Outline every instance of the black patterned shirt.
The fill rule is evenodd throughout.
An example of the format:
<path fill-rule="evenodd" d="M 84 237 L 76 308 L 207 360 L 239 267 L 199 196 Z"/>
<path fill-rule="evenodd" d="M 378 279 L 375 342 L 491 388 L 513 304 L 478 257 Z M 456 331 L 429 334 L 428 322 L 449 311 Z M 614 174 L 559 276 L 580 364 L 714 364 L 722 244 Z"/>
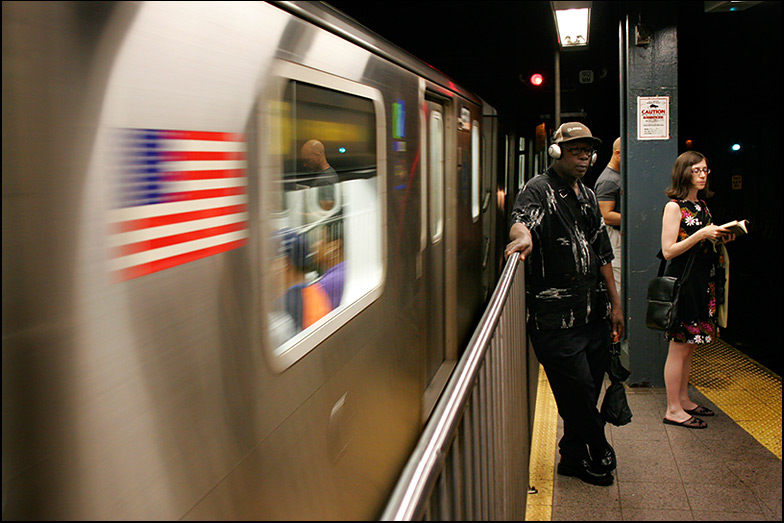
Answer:
<path fill-rule="evenodd" d="M 595 194 L 578 179 L 577 184 L 579 195 L 552 168 L 531 179 L 518 194 L 512 214 L 512 223 L 524 223 L 532 234 L 533 249 L 526 262 L 526 284 L 527 318 L 530 327 L 538 330 L 561 329 L 580 326 L 594 320 L 609 318 L 610 306 L 605 282 L 599 270 L 600 266 L 610 263 L 614 257 L 611 245 Z"/>

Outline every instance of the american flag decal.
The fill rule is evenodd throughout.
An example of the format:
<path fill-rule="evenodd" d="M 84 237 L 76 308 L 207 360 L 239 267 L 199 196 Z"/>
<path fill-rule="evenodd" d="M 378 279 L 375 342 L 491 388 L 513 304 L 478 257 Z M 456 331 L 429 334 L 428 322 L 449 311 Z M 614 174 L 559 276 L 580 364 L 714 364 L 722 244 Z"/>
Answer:
<path fill-rule="evenodd" d="M 139 129 L 120 130 L 118 155 L 119 165 L 116 189 L 117 201 L 109 216 L 110 270 L 115 281 L 125 281 L 213 255 L 246 245 L 248 236 L 246 156 L 247 147 L 244 134 L 215 132 Z"/>

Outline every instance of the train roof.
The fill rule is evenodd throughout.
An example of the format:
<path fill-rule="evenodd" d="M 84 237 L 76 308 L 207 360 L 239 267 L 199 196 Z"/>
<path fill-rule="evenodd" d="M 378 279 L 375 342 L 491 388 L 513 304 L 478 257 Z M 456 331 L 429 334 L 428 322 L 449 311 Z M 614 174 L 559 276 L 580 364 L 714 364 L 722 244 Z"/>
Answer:
<path fill-rule="evenodd" d="M 490 106 L 481 97 L 463 88 L 455 80 L 367 28 L 349 16 L 325 2 L 275 1 L 271 3 L 347 40 L 361 47 L 441 86 L 446 89 L 486 107 Z"/>

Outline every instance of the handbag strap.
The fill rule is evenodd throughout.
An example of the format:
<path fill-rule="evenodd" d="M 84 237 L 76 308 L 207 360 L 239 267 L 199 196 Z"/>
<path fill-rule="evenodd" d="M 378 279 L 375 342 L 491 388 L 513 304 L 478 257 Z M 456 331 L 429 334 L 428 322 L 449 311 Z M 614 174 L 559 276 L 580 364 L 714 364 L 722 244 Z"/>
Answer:
<path fill-rule="evenodd" d="M 664 258 L 662 250 L 660 249 L 657 254 L 656 256 L 661 259 L 661 260 L 658 272 L 657 277 L 662 277 L 664 273 L 667 260 Z"/>
<path fill-rule="evenodd" d="M 689 257 L 685 266 L 683 274 L 679 279 L 682 281 L 686 280 L 690 272 L 696 252 L 697 244 L 689 250 Z M 660 249 L 657 254 L 657 257 L 661 259 L 657 277 L 662 277 L 664 273 L 667 260 L 664 258 L 662 250 Z"/>

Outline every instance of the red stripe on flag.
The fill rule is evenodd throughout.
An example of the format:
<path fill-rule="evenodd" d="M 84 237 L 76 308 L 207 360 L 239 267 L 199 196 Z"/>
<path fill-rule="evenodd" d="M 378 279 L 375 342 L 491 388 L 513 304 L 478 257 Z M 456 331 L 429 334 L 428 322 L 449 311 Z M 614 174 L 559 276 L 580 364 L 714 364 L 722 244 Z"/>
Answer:
<path fill-rule="evenodd" d="M 160 161 L 215 161 L 238 160 L 246 160 L 246 152 L 242 151 L 162 151 L 160 154 Z"/>
<path fill-rule="evenodd" d="M 233 178 L 243 177 L 246 174 L 244 169 L 220 169 L 216 170 L 204 170 L 182 171 L 170 171 L 166 172 L 161 175 L 161 181 L 168 182 L 186 181 L 216 179 Z"/>
<path fill-rule="evenodd" d="M 110 225 L 110 234 L 116 234 L 148 228 L 174 224 L 232 214 L 247 212 L 247 205 L 243 204 L 202 210 L 138 219 L 115 223 Z"/>
<path fill-rule="evenodd" d="M 180 265 L 193 261 L 204 258 L 233 249 L 247 245 L 247 239 L 242 239 L 224 244 L 190 252 L 164 259 L 155 261 L 124 269 L 115 271 L 114 278 L 116 282 L 125 281 Z"/>
<path fill-rule="evenodd" d="M 165 195 L 165 203 L 195 200 L 220 197 L 241 195 L 245 194 L 245 186 L 240 187 L 235 187 L 215 189 L 209 189 L 193 191 L 175 192 L 169 193 Z"/>
<path fill-rule="evenodd" d="M 155 249 L 187 242 L 234 232 L 247 228 L 247 221 L 240 222 L 196 230 L 164 237 L 156 238 L 115 247 L 112 254 L 115 258 Z"/>

